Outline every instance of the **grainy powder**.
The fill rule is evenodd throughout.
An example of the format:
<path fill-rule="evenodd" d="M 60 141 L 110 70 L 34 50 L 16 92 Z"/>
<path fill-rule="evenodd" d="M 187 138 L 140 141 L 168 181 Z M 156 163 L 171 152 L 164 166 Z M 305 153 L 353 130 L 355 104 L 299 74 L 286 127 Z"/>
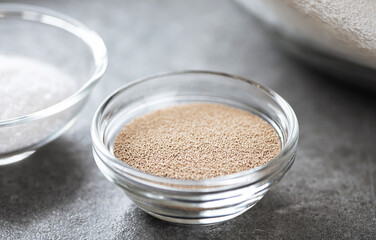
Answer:
<path fill-rule="evenodd" d="M 77 89 L 77 85 L 75 80 L 64 72 L 50 64 L 22 57 L 12 56 L 0 55 L 0 121 L 12 118 L 18 117 L 38 111 L 53 105 L 73 94 Z M 17 124 L 13 126 L 5 127 L 0 127 L 0 154 L 7 153 L 36 144 L 48 137 L 66 124 L 71 114 L 68 110 L 42 120 L 34 121 L 22 124 Z"/>
<path fill-rule="evenodd" d="M 31 59 L 21 57 L 0 55 L 0 120 L 3 120 L 20 116 L 38 111 L 50 106 L 66 98 L 75 92 L 77 87 L 75 81 L 69 76 L 62 71 L 52 65 Z"/>
<path fill-rule="evenodd" d="M 248 170 L 266 163 L 280 153 L 281 145 L 278 134 L 271 125 L 257 116 L 242 110 L 218 104 L 197 103 L 193 104 L 179 105 L 155 111 L 135 119 L 124 127 L 115 140 L 114 151 L 115 156 L 130 166 L 146 173 L 169 178 L 198 180 L 227 175 Z"/>

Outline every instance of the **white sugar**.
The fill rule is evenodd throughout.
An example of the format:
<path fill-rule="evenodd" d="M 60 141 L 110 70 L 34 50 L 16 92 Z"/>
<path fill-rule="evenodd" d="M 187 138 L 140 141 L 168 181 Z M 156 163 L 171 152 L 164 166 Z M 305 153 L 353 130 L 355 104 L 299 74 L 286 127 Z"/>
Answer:
<path fill-rule="evenodd" d="M 0 121 L 33 113 L 55 104 L 70 96 L 77 90 L 77 86 L 73 78 L 63 72 L 55 67 L 49 64 L 25 58 L 10 56 L 0 56 Z M 45 140 L 67 124 L 71 116 L 69 110 L 50 117 L 36 121 L 8 127 L 0 127 L 0 154 L 21 149 L 38 143 Z"/>
<path fill-rule="evenodd" d="M 0 56 L 0 120 L 3 120 L 20 116 L 38 111 L 57 103 L 74 93 L 76 89 L 75 81 L 68 75 L 51 65 L 33 60 L 17 57 Z"/>

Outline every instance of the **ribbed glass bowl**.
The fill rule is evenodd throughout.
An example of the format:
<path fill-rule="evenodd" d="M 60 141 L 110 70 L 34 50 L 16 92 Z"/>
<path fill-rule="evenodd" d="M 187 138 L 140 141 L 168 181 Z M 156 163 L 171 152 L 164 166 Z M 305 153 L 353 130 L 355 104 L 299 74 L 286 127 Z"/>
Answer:
<path fill-rule="evenodd" d="M 123 189 L 129 198 L 139 207 L 151 215 L 170 222 L 182 224 L 211 224 L 234 218 L 256 204 L 272 186 L 279 182 L 293 164 L 295 157 L 298 139 L 298 124 L 296 116 L 289 104 L 273 91 L 254 82 L 243 78 L 222 73 L 202 71 L 185 71 L 154 76 L 130 83 L 112 93 L 101 105 L 94 116 L 91 130 L 93 145 L 93 154 L 98 167 L 109 180 Z M 114 157 L 113 152 L 114 140 L 121 129 L 134 118 L 154 110 L 174 105 L 192 103 L 196 102 L 217 103 L 239 108 L 260 116 L 271 124 L 276 130 L 280 137 L 282 150 L 278 156 L 265 165 L 240 173 L 204 180 L 181 180 L 155 176 L 136 170 Z"/>
<path fill-rule="evenodd" d="M 55 67 L 72 78 L 76 82 L 77 90 L 69 97 L 51 106 L 39 111 L 9 119 L 0 119 L 0 165 L 9 164 L 26 158 L 40 147 L 50 142 L 59 136 L 75 122 L 77 115 L 84 105 L 90 93 L 104 72 L 107 66 L 107 51 L 103 41 L 96 33 L 72 18 L 48 9 L 22 4 L 0 4 L 0 55 L 25 58 L 49 64 Z M 32 84 L 25 78 L 25 84 Z"/>

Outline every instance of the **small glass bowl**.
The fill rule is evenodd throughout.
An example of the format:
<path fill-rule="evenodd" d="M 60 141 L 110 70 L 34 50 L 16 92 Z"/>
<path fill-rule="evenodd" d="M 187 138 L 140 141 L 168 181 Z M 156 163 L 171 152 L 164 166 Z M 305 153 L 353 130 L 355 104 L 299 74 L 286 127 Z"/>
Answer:
<path fill-rule="evenodd" d="M 70 76 L 76 82 L 77 90 L 69 97 L 49 107 L 33 113 L 9 119 L 0 120 L 0 165 L 4 165 L 19 161 L 34 153 L 38 148 L 54 140 L 70 127 L 75 121 L 77 115 L 84 105 L 91 91 L 105 71 L 107 64 L 107 51 L 103 41 L 97 34 L 72 18 L 48 9 L 22 4 L 0 4 L 0 55 L 20 57 L 50 64 Z M 29 84 L 26 78 L 24 84 Z"/>
<path fill-rule="evenodd" d="M 112 93 L 101 105 L 94 116 L 91 130 L 93 145 L 93 154 L 98 167 L 109 180 L 122 188 L 130 199 L 139 207 L 151 215 L 170 222 L 182 224 L 213 224 L 233 218 L 239 215 L 256 204 L 274 184 L 278 183 L 290 168 L 295 160 L 299 132 L 297 118 L 289 104 L 273 91 L 254 82 L 243 78 L 222 73 L 203 71 L 185 71 L 159 75 L 142 79 L 126 85 Z M 114 157 L 113 152 L 114 141 L 119 131 L 134 118 L 151 111 L 173 105 L 190 103 L 203 102 L 223 104 L 245 110 L 260 116 L 271 124 L 279 134 L 281 142 L 281 151 L 278 156 L 266 164 L 250 170 L 226 176 L 202 180 L 181 180 L 155 176 L 136 170 Z"/>

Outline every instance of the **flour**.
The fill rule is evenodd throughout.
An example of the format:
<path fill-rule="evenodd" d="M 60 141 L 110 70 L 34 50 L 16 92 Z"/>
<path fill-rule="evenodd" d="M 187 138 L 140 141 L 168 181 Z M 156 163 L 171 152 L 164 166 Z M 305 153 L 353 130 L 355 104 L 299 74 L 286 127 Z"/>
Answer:
<path fill-rule="evenodd" d="M 236 0 L 239 2 L 269 26 L 271 26 L 284 36 L 309 46 L 319 49 L 324 52 L 366 65 L 376 67 L 376 0 Z"/>
<path fill-rule="evenodd" d="M 317 26 L 322 29 L 328 34 L 350 47 L 355 48 L 365 53 L 376 55 L 376 1 L 372 0 L 307 0 L 282 0 L 299 13 L 305 16 Z"/>

